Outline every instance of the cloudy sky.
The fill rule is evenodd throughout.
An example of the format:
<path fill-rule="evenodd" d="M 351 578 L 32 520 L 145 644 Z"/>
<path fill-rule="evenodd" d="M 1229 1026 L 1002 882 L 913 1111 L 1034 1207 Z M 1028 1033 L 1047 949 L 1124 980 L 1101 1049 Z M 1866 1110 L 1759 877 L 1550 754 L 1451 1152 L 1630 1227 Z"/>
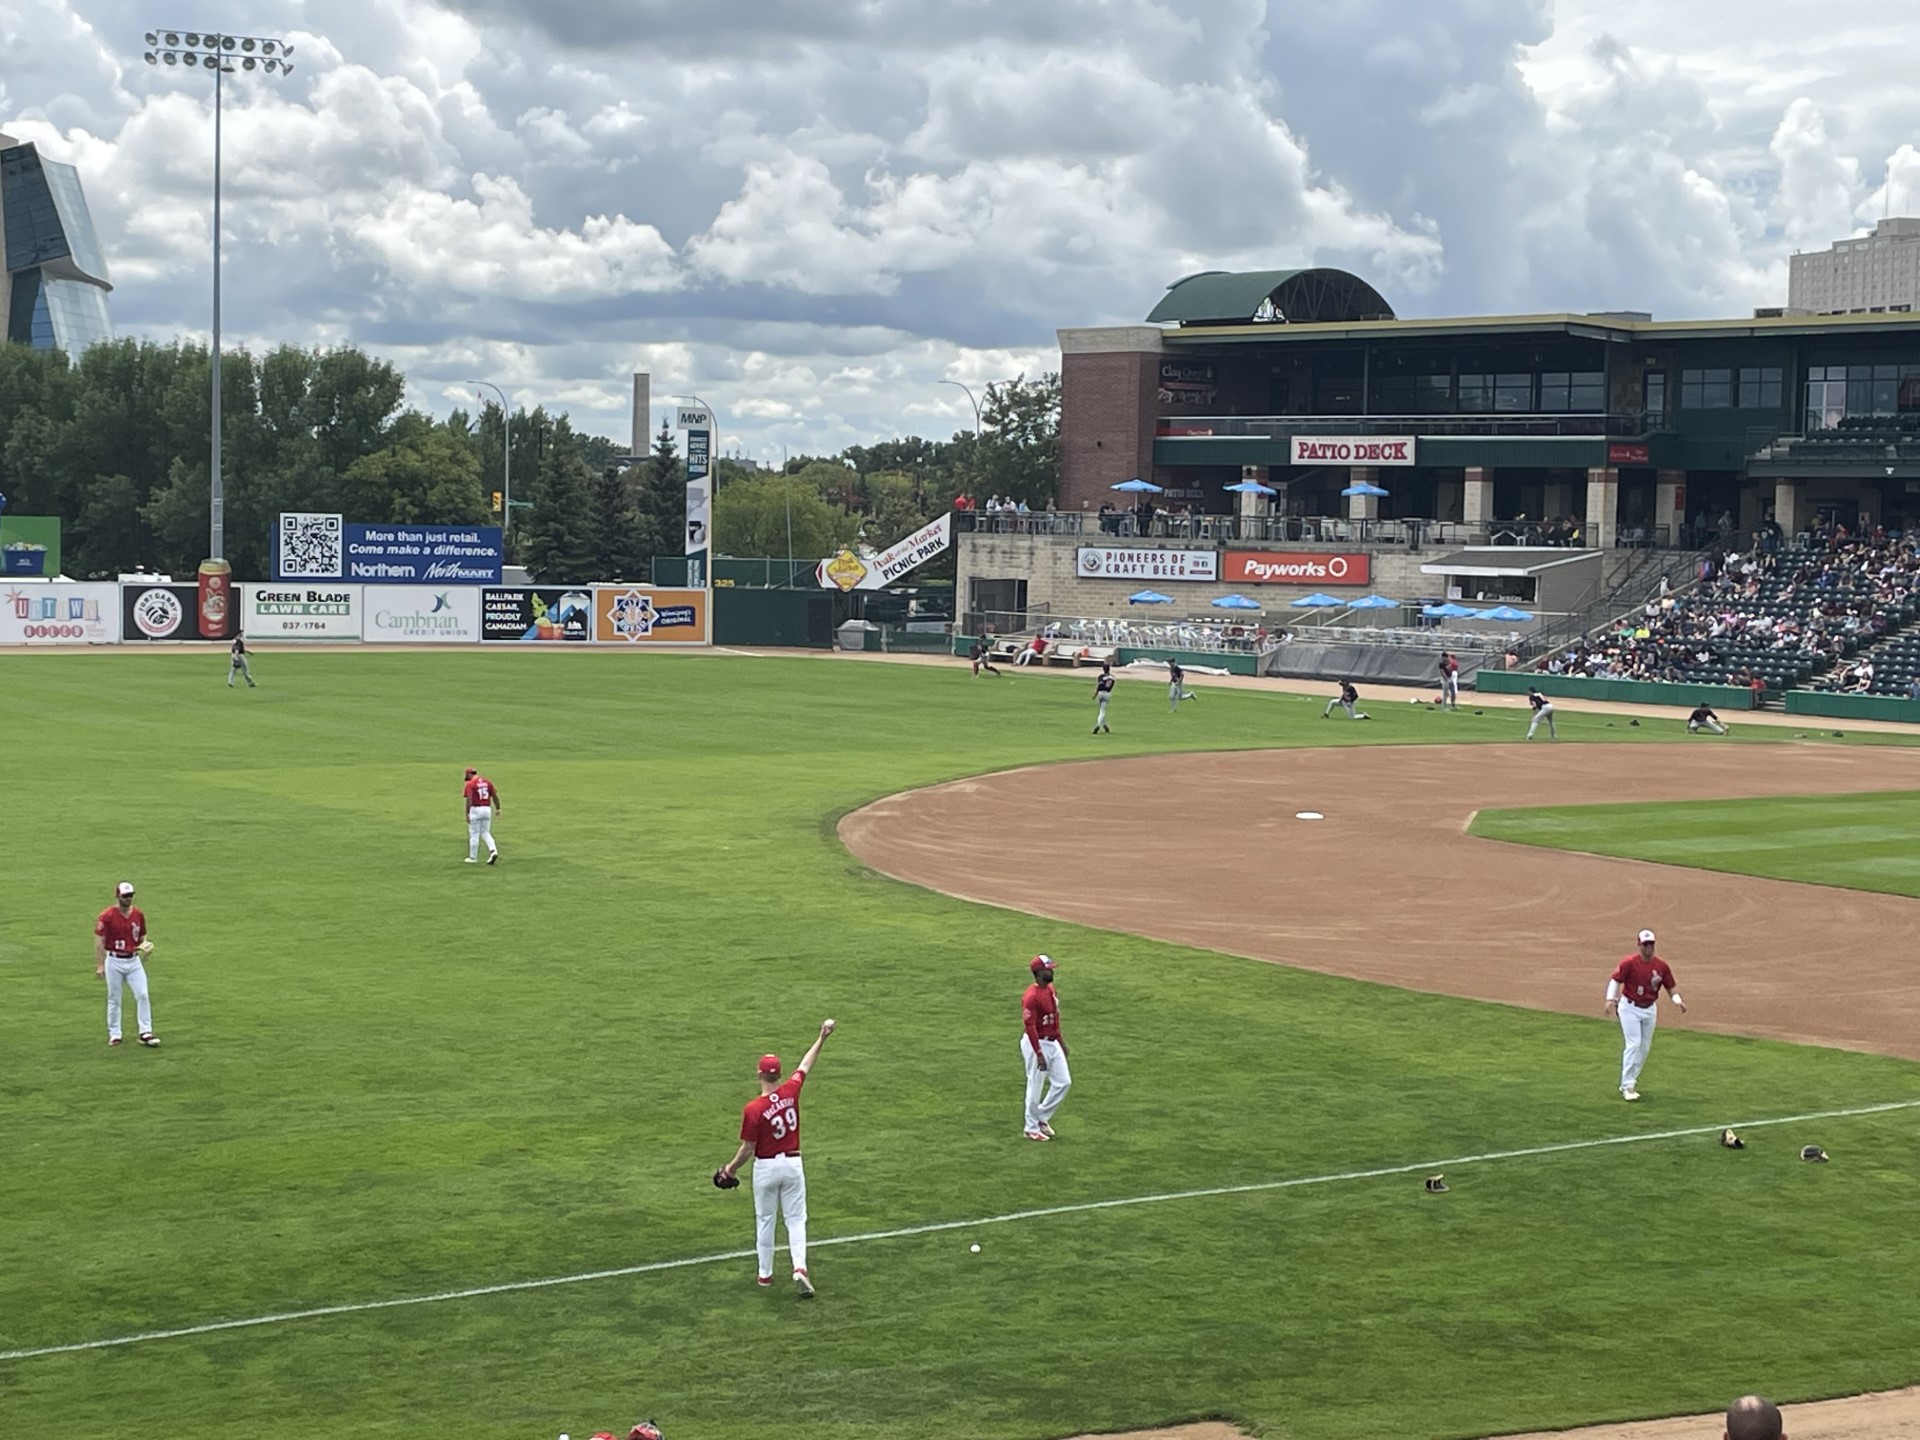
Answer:
<path fill-rule="evenodd" d="M 212 108 L 205 74 L 147 67 L 141 35 L 156 17 L 290 39 L 297 69 L 286 79 L 235 78 L 225 107 L 225 331 L 229 343 L 358 343 L 406 369 L 412 403 L 439 413 L 471 400 L 470 375 L 574 416 L 583 429 L 625 439 L 631 372 L 651 371 L 656 397 L 693 391 L 719 410 L 724 447 L 758 459 L 971 425 L 967 385 L 1058 367 L 1056 326 L 1139 322 L 1168 282 L 1197 269 L 1334 264 L 1365 274 L 1404 315 L 1637 308 L 1668 317 L 1734 314 L 1785 300 L 1786 256 L 1869 226 L 1886 208 L 1920 215 L 1920 120 L 1908 72 L 1920 42 L 1920 7 L 1907 0 L 1857 0 L 1824 12 L 1799 0 L 826 0 L 229 0 L 172 10 L 129 0 L 0 0 L 0 129 L 79 166 L 113 269 L 115 319 L 124 334 L 206 337 L 209 317 Z"/>

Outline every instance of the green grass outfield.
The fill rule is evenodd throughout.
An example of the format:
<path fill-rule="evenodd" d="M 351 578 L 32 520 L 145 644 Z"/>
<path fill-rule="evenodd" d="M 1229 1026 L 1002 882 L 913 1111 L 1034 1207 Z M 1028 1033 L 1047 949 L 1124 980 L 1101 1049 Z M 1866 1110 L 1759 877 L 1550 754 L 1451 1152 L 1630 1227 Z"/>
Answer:
<path fill-rule="evenodd" d="M 1481 811 L 1469 832 L 1488 838 L 1779 879 L 1799 881 L 1920 898 L 1920 794 L 1910 792 L 1829 796 L 1774 797 L 1687 804 L 1667 803 Z"/>
<path fill-rule="evenodd" d="M 874 877 L 838 846 L 835 817 L 898 788 L 1040 760 L 1189 747 L 1518 740 L 1525 716 L 1380 705 L 1371 725 L 1321 721 L 1322 699 L 1216 688 L 1170 717 L 1161 686 L 1122 684 L 1110 740 L 1090 737 L 1091 684 L 878 664 L 586 653 L 260 655 L 258 692 L 226 690 L 224 655 L 1 656 L 6 866 L 0 872 L 0 1352 L 749 1251 L 751 1198 L 712 1190 L 763 1049 L 795 1060 L 823 1016 L 839 1019 L 803 1106 L 814 1241 L 1222 1186 L 1321 1182 L 1074 1212 L 821 1247 L 816 1302 L 755 1290 L 751 1258 L 0 1362 L 0 1434 L 13 1440 L 92 1434 L 545 1437 L 659 1418 L 672 1440 L 1040 1437 L 1214 1415 L 1290 1438 L 1452 1436 L 1716 1408 L 1747 1388 L 1802 1399 L 1920 1381 L 1920 1109 L 1759 1129 L 1737 1155 L 1700 1134 L 1448 1165 L 1449 1195 L 1422 1192 L 1426 1162 L 1920 1099 L 1920 1068 L 1894 1060 L 1686 1032 L 1661 1037 L 1659 1090 L 1633 1108 L 1614 1096 L 1618 1031 L 1603 1022 L 1398 992 L 972 906 Z M 150 968 L 163 1050 L 107 1050 L 89 924 L 120 877 L 135 879 L 158 946 Z M 1030 953 L 1055 954 L 1076 1082 L 1051 1146 L 1021 1140 L 1016 1007 Z M 458 775 L 471 761 L 503 787 L 500 867 L 465 867 Z M 1144 795 L 1138 833 L 1088 835 L 1122 866 L 1150 866 L 1157 795 Z M 1642 742 L 1661 731 L 1569 713 L 1567 738 Z M 1808 1140 L 1837 1157 L 1820 1168 L 1790 1158 Z"/>

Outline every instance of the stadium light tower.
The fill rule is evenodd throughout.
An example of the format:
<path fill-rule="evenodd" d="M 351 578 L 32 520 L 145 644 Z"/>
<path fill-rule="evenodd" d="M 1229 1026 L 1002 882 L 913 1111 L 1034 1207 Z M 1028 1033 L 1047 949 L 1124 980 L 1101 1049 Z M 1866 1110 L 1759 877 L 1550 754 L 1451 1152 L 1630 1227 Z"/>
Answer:
<path fill-rule="evenodd" d="M 144 61 L 154 67 L 210 70 L 215 76 L 212 345 L 211 349 L 210 558 L 223 559 L 224 535 L 222 464 L 221 331 L 221 184 L 223 80 L 226 74 L 240 72 L 280 75 L 291 74 L 293 48 L 280 39 L 191 30 L 146 31 Z"/>

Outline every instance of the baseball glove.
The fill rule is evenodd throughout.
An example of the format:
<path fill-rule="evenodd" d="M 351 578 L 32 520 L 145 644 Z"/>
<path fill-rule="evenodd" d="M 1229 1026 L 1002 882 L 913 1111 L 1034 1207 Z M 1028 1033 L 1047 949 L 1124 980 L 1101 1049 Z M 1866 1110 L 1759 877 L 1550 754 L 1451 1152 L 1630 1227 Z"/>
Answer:
<path fill-rule="evenodd" d="M 1802 1159 L 1806 1161 L 1819 1162 L 1827 1162 L 1830 1158 L 1823 1149 L 1814 1145 L 1804 1146 L 1800 1154 Z"/>
<path fill-rule="evenodd" d="M 1444 1180 L 1443 1175 L 1437 1174 L 1428 1178 L 1425 1182 L 1425 1189 L 1431 1193 L 1446 1193 L 1449 1189 Z"/>
<path fill-rule="evenodd" d="M 1731 1149 L 1745 1149 L 1744 1142 L 1733 1129 L 1729 1128 L 1722 1131 L 1720 1141 L 1721 1146 Z"/>
<path fill-rule="evenodd" d="M 715 1188 L 722 1190 L 730 1190 L 738 1187 L 741 1183 L 737 1175 L 729 1174 L 722 1168 L 715 1171 L 712 1177 L 712 1182 Z"/>
<path fill-rule="evenodd" d="M 150 955 L 153 951 L 153 943 L 149 940 L 143 940 L 137 947 L 138 953 L 143 956 Z"/>

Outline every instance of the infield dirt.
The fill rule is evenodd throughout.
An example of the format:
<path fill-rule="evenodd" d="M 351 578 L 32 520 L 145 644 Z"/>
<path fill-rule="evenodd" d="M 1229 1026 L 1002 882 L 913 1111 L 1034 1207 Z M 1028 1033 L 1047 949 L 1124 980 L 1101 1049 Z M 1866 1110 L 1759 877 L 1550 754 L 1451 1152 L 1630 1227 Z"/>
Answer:
<path fill-rule="evenodd" d="M 1693 800 L 1920 789 L 1920 751 L 1788 743 L 1759 749 L 1700 745 L 1365 747 L 1142 756 L 1018 769 L 891 796 L 844 817 L 839 832 L 848 849 L 876 871 L 950 895 L 1088 925 L 1401 987 L 1599 1017 L 1606 976 L 1642 926 L 1653 928 L 1692 1000 L 1689 1014 L 1663 1013 L 1663 1024 L 1920 1058 L 1920 991 L 1905 960 L 1920 904 L 1905 898 L 1480 840 L 1465 831 L 1479 808 Z M 1799 1440 L 1920 1439 L 1920 1388 L 1787 1407 L 1788 1431 Z M 1588 1440 L 1669 1440 L 1720 1433 L 1717 1414 L 1557 1433 Z M 1209 1423 L 1117 1440 L 1235 1440 L 1232 1428 Z M 1818 1004 L 1807 1004 L 1807 974 L 1819 975 Z"/>

